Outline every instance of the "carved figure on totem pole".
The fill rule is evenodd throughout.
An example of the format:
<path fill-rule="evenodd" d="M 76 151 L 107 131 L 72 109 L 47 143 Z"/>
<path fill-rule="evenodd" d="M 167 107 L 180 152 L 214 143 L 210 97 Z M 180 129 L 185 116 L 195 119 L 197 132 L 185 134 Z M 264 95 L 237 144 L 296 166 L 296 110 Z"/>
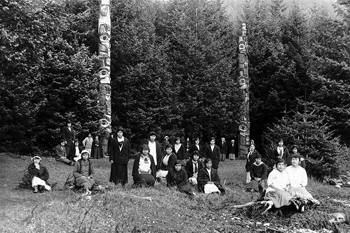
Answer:
<path fill-rule="evenodd" d="M 241 114 L 239 128 L 238 151 L 238 156 L 245 157 L 247 156 L 250 143 L 250 132 L 249 109 L 249 85 L 248 62 L 248 46 L 246 34 L 246 25 L 244 22 L 242 25 L 242 34 L 239 38 L 238 45 L 239 54 L 238 55 L 238 82 L 240 87 L 241 95 L 241 99 L 240 116 Z"/>

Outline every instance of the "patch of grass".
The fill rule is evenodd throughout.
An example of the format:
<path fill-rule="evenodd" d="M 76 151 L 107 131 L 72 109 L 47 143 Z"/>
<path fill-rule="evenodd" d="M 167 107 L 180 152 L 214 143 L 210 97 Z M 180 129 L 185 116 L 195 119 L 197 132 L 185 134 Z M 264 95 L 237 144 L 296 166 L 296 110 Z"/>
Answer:
<path fill-rule="evenodd" d="M 321 227 L 332 228 L 326 221 L 325 217 L 329 212 L 349 211 L 348 208 L 339 203 L 332 203 L 331 198 L 346 199 L 350 198 L 347 190 L 337 189 L 310 179 L 308 188 L 315 197 L 323 203 L 315 209 L 309 209 L 303 214 L 292 213 L 285 217 L 275 216 L 272 211 L 265 215 L 260 215 L 264 208 L 258 205 L 242 209 L 234 209 L 233 206 L 251 201 L 254 197 L 249 193 L 244 192 L 244 184 L 245 174 L 244 165 L 245 161 L 240 160 L 232 161 L 228 160 L 220 164 L 219 174 L 227 189 L 227 194 L 223 196 L 198 194 L 194 200 L 189 199 L 186 195 L 165 187 L 165 184 L 158 184 L 153 188 L 132 188 L 131 168 L 133 161 L 129 162 L 129 182 L 124 188 L 109 183 L 110 164 L 107 159 L 93 160 L 97 179 L 101 185 L 109 187 L 106 192 L 94 195 L 89 198 L 83 197 L 78 193 L 64 187 L 64 183 L 74 168 L 57 162 L 52 158 L 44 158 L 43 163 L 48 169 L 50 173 L 49 183 L 57 182 L 55 188 L 50 192 L 35 194 L 30 190 L 21 190 L 15 189 L 30 161 L 30 157 L 22 157 L 0 154 L 0 182 L 1 186 L 0 201 L 0 232 L 241 232 L 267 232 L 270 227 L 290 229 L 294 227 L 316 229 Z M 302 219 L 302 215 L 306 221 L 295 221 L 303 224 L 294 224 L 292 220 L 296 218 Z M 318 212 L 319 219 L 311 220 Z M 151 197 L 151 201 L 138 197 Z M 269 228 L 261 224 L 270 223 Z"/>

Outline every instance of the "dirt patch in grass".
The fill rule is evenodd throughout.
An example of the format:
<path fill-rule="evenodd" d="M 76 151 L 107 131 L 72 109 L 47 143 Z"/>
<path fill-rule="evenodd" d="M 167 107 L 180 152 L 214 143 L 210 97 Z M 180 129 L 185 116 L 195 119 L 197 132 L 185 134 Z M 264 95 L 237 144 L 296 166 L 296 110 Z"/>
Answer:
<path fill-rule="evenodd" d="M 0 201 L 0 232 L 242 232 L 272 232 L 278 229 L 282 232 L 292 232 L 300 228 L 308 228 L 313 230 L 332 229 L 336 227 L 328 223 L 327 214 L 334 212 L 349 212 L 349 207 L 331 199 L 336 198 L 346 201 L 350 195 L 348 190 L 341 190 L 311 180 L 308 188 L 315 197 L 321 201 L 321 206 L 309 208 L 303 213 L 297 213 L 292 209 L 285 209 L 283 217 L 277 216 L 273 210 L 264 215 L 259 214 L 265 209 L 260 204 L 241 209 L 234 209 L 234 205 L 243 204 L 257 197 L 243 191 L 245 178 L 244 161 L 224 161 L 219 168 L 219 174 L 228 191 L 225 196 L 199 194 L 193 201 L 183 194 L 168 188 L 163 184 L 158 184 L 153 188 L 131 188 L 132 180 L 130 169 L 129 183 L 124 188 L 108 183 L 110 167 L 108 159 L 93 160 L 96 172 L 96 177 L 103 186 L 110 187 L 106 192 L 97 194 L 87 198 L 78 193 L 64 187 L 64 182 L 74 168 L 57 162 L 52 158 L 44 158 L 43 163 L 48 169 L 50 173 L 50 183 L 58 182 L 53 191 L 40 194 L 33 194 L 31 190 L 20 190 L 16 188 L 31 158 L 0 154 L 0 182 L 1 186 Z M 350 225 L 342 224 L 339 228 L 346 231 Z M 151 197 L 151 201 L 144 199 L 137 197 Z M 130 161 L 129 170 L 134 162 Z"/>

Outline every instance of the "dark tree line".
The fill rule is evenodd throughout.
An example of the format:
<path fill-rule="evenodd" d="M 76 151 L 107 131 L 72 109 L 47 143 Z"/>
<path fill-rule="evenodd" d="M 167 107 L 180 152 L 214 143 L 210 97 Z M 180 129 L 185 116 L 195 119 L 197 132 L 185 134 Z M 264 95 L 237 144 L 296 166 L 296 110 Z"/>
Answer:
<path fill-rule="evenodd" d="M 315 8 L 308 15 L 296 5 L 287 11 L 283 0 L 273 0 L 270 4 L 260 1 L 245 4 L 242 14 L 232 23 L 221 0 L 177 0 L 167 1 L 145 0 L 139 1 L 119 0 L 112 2 L 111 72 L 113 125 L 126 127 L 130 139 L 136 144 L 145 138 L 150 130 L 156 131 L 160 136 L 175 135 L 190 137 L 200 136 L 206 141 L 210 136 L 233 138 L 237 136 L 240 98 L 236 81 L 237 43 L 242 21 L 247 23 L 251 83 L 250 90 L 250 100 L 251 134 L 261 150 L 268 148 L 273 141 L 268 140 L 272 135 L 269 130 L 283 118 L 292 118 L 302 108 L 300 100 L 312 103 L 319 108 L 317 112 L 333 133 L 329 140 L 337 138 L 339 145 L 350 143 L 349 79 L 349 1 L 342 0 L 335 6 L 338 18 L 331 18 L 324 12 Z M 40 1 L 6 0 L 0 4 L 0 128 L 0 150 L 28 153 L 49 148 L 57 144 L 61 127 L 69 117 L 82 138 L 88 131 L 95 132 L 99 111 L 97 105 L 97 80 L 98 62 L 96 58 L 98 42 L 97 25 L 99 0 L 60 1 L 56 3 L 44 3 Z"/>

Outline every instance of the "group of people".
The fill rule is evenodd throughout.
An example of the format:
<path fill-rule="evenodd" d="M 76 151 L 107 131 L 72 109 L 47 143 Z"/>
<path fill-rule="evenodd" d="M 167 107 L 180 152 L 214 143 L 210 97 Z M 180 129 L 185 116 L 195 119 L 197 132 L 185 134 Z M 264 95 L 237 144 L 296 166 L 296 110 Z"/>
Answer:
<path fill-rule="evenodd" d="M 215 144 L 215 138 L 211 138 L 209 145 L 203 147 L 199 142 L 199 138 L 196 138 L 193 145 L 185 147 L 181 142 L 181 138 L 176 138 L 174 145 L 165 139 L 163 144 L 156 142 L 156 132 L 150 132 L 149 137 L 141 147 L 141 151 L 136 155 L 133 166 L 132 173 L 134 184 L 136 186 L 153 186 L 157 182 L 166 182 L 167 186 L 171 187 L 175 187 L 180 191 L 192 196 L 194 195 L 193 188 L 206 193 L 218 193 L 223 194 L 225 191 L 220 182 L 220 178 L 217 172 L 218 166 L 223 157 L 223 149 Z M 59 145 L 55 146 L 55 159 L 69 165 L 74 166 L 73 174 L 75 179 L 75 185 L 81 187 L 85 190 L 84 195 L 89 194 L 91 189 L 95 183 L 94 178 L 94 171 L 93 164 L 90 158 L 94 158 L 94 150 L 92 137 L 90 133 L 81 143 L 85 146 L 80 153 L 79 143 L 75 138 L 75 133 L 69 121 L 63 131 L 63 137 Z M 111 165 L 111 169 L 109 181 L 124 186 L 128 181 L 128 166 L 131 148 L 129 140 L 124 136 L 124 128 L 117 128 L 115 136 L 111 135 L 107 145 L 107 154 Z M 36 191 L 37 184 L 33 183 L 33 190 Z M 48 177 L 47 169 L 45 168 L 47 175 L 43 181 L 47 181 Z M 39 161 L 38 166 L 44 167 Z"/>
<path fill-rule="evenodd" d="M 281 139 L 278 142 L 278 146 L 273 151 L 273 158 L 274 162 L 273 166 L 269 169 L 267 165 L 262 161 L 262 157 L 256 149 L 254 144 L 251 144 L 246 162 L 246 170 L 247 174 L 246 179 L 246 189 L 249 191 L 257 191 L 261 194 L 260 198 L 272 202 L 275 207 L 279 208 L 283 206 L 287 206 L 291 204 L 295 198 L 299 198 L 312 201 L 313 202 L 317 202 L 310 193 L 306 189 L 307 183 L 307 174 L 305 168 L 305 159 L 298 153 L 297 146 L 293 146 L 291 155 Z M 272 170 L 269 174 L 268 175 L 268 170 Z"/>

